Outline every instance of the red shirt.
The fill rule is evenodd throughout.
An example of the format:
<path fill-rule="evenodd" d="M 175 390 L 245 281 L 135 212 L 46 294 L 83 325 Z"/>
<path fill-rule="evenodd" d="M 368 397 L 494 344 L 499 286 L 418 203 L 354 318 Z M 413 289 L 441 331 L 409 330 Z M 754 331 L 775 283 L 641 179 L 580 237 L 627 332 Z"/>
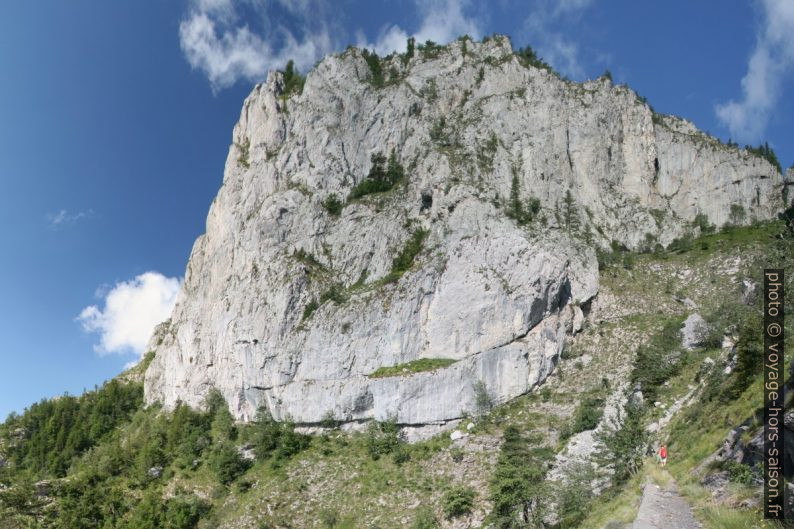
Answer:
<path fill-rule="evenodd" d="M 667 452 L 666 447 L 662 447 L 660 450 L 660 457 L 663 458 L 667 458 Z"/>

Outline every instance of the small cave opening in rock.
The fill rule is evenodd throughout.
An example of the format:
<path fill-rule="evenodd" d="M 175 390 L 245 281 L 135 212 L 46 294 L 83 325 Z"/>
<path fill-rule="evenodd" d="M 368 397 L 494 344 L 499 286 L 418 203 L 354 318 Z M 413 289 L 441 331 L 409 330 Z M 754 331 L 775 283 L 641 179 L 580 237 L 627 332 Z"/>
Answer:
<path fill-rule="evenodd" d="M 423 192 L 421 195 L 421 206 L 420 211 L 426 211 L 432 207 L 433 200 L 432 193 Z"/>

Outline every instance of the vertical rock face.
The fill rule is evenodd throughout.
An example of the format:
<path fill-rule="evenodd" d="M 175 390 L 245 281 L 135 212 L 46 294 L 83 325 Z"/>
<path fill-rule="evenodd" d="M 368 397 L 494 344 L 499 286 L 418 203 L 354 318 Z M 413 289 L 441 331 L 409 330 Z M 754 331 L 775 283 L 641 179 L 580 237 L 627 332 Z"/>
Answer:
<path fill-rule="evenodd" d="M 514 54 L 507 39 L 496 38 L 480 44 L 465 40 L 406 59 L 397 56 L 381 61 L 386 83 L 376 88 L 366 61 L 357 49 L 326 58 L 308 74 L 302 94 L 284 97 L 282 74 L 273 73 L 246 98 L 227 159 L 223 184 L 208 214 L 206 233 L 194 245 L 179 298 L 170 320 L 158 328 L 151 342 L 156 355 L 144 379 L 147 402 L 200 404 L 212 387 L 222 392 L 236 417 L 249 420 L 262 405 L 276 417 L 311 426 L 331 417 L 351 424 L 391 417 L 421 436 L 476 409 L 475 385 L 486 388 L 491 400 L 500 403 L 530 390 L 551 372 L 568 334 L 582 325 L 582 310 L 599 289 L 594 247 L 616 241 L 630 248 L 669 242 L 697 228 L 692 223 L 700 214 L 716 225 L 770 218 L 782 207 L 782 177 L 767 161 L 722 144 L 678 118 L 655 115 L 631 90 L 604 79 L 576 84 L 526 64 Z M 405 169 L 405 178 L 391 190 L 350 201 L 337 217 L 322 205 L 332 193 L 343 200 L 369 173 L 373 153 L 393 154 Z M 447 359 L 445 368 L 387 377 L 370 376 L 379 369 L 420 359 Z M 427 233 L 410 269 L 401 275 L 392 273 L 393 260 L 420 229 Z M 540 211 L 531 222 L 517 222 L 510 213 L 512 198 L 540 200 Z M 313 300 L 320 303 L 314 313 L 306 308 Z"/>

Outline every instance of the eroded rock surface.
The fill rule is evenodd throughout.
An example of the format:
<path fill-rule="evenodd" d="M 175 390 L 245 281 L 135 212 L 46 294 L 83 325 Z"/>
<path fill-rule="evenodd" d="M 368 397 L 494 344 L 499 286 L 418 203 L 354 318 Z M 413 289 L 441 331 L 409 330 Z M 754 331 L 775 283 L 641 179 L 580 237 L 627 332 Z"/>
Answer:
<path fill-rule="evenodd" d="M 692 223 L 699 214 L 718 226 L 728 222 L 732 205 L 741 206 L 746 222 L 773 217 L 782 205 L 782 176 L 765 160 L 724 145 L 677 118 L 657 115 L 629 89 L 602 79 L 579 84 L 565 81 L 545 70 L 522 64 L 505 38 L 482 43 L 456 41 L 431 58 L 419 54 L 404 63 L 398 56 L 384 61 L 385 87 L 373 87 L 368 66 L 357 49 L 325 58 L 308 75 L 302 94 L 283 98 L 283 77 L 274 72 L 246 98 L 227 158 L 223 184 L 209 212 L 206 232 L 194 245 L 179 298 L 170 320 L 157 329 L 150 346 L 157 353 L 145 376 L 146 402 L 201 404 L 212 387 L 221 391 L 237 418 L 250 420 L 263 404 L 276 417 L 312 427 L 330 418 L 353 425 L 392 417 L 421 437 L 476 410 L 475 384 L 482 382 L 495 404 L 529 391 L 552 371 L 568 334 L 581 327 L 588 302 L 599 290 L 594 248 L 616 242 L 632 249 L 669 241 L 698 229 Z M 370 171 L 372 153 L 393 153 L 405 168 L 406 178 L 391 191 L 349 202 L 337 217 L 322 206 L 331 193 L 343 200 Z M 371 378 L 375 370 L 423 358 L 454 359 L 448 367 L 393 377 Z M 419 228 L 428 232 L 410 270 L 396 280 L 387 281 L 395 257 Z M 541 208 L 532 223 L 519 223 L 507 214 L 517 190 L 522 205 L 538 198 Z M 307 306 L 334 286 L 338 295 L 304 318 Z"/>

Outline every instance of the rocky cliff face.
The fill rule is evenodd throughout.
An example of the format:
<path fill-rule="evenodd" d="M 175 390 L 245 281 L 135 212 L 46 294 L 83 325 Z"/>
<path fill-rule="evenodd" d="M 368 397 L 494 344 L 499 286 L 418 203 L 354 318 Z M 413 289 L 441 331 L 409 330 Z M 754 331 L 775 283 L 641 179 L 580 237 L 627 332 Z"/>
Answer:
<path fill-rule="evenodd" d="M 482 42 L 462 41 L 403 60 L 399 55 L 382 62 L 385 86 L 373 86 L 370 67 L 357 49 L 326 58 L 308 74 L 302 94 L 283 97 L 283 75 L 274 72 L 246 98 L 227 160 L 223 185 L 209 212 L 206 234 L 196 240 L 179 299 L 170 320 L 158 328 L 151 342 L 156 355 L 145 376 L 146 402 L 200 404 L 211 388 L 221 390 L 236 417 L 249 420 L 263 404 L 276 417 L 311 427 L 331 418 L 353 425 L 392 417 L 418 437 L 476 410 L 478 385 L 498 404 L 528 391 L 551 373 L 568 333 L 576 332 L 599 285 L 594 248 L 616 241 L 630 248 L 669 242 L 697 228 L 691 223 L 702 213 L 714 225 L 771 218 L 782 206 L 782 176 L 766 161 L 720 143 L 679 118 L 657 115 L 630 90 L 602 79 L 577 85 L 521 61 L 504 38 Z M 332 193 L 343 199 L 370 171 L 372 153 L 393 153 L 405 169 L 405 179 L 392 190 L 350 201 L 337 217 L 322 205 Z M 390 275 L 395 257 L 418 230 L 427 230 L 422 247 L 407 273 Z M 378 369 L 422 359 L 448 359 L 446 367 L 415 373 L 407 368 L 400 376 L 372 377 Z M 540 211 L 531 223 L 519 223 L 509 215 L 511 193 L 525 203 L 531 198 L 540 200 Z M 313 313 L 305 308 L 314 300 L 322 302 Z"/>

